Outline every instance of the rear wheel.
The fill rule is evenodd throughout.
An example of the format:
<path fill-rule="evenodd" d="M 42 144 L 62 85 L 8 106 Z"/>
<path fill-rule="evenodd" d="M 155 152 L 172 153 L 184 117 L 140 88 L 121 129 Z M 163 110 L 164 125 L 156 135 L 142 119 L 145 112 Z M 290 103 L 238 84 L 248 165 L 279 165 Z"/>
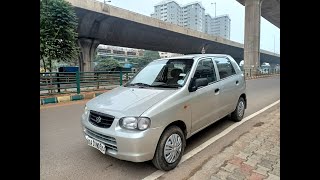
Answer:
<path fill-rule="evenodd" d="M 238 122 L 242 120 L 244 115 L 246 104 L 244 103 L 246 103 L 244 99 L 241 96 L 238 101 L 236 109 L 231 114 L 231 120 L 236 121 L 234 122 Z"/>
<path fill-rule="evenodd" d="M 164 171 L 168 171 L 173 169 L 177 166 L 180 161 L 185 149 L 186 142 L 184 134 L 181 129 L 177 126 L 169 126 L 164 132 L 161 136 L 153 159 L 152 161 L 155 167 L 159 169 Z"/>

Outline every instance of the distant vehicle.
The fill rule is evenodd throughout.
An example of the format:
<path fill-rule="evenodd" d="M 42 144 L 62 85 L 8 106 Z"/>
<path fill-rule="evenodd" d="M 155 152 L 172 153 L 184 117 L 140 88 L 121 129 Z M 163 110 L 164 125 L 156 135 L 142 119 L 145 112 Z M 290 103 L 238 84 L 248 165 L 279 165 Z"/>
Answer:
<path fill-rule="evenodd" d="M 260 69 L 260 73 L 263 74 L 267 74 L 271 73 L 271 67 L 269 63 L 265 62 L 261 64 Z"/>
<path fill-rule="evenodd" d="M 266 62 L 264 62 L 264 64 L 263 62 L 261 66 L 265 66 L 270 67 L 270 64 Z"/>
<path fill-rule="evenodd" d="M 65 67 L 60 67 L 58 68 L 58 72 L 75 72 L 79 71 L 79 67 L 77 66 L 63 66 Z"/>
<path fill-rule="evenodd" d="M 244 76 L 235 60 L 230 55 L 214 54 L 197 54 L 154 60 L 146 66 L 124 85 L 107 92 L 87 102 L 81 119 L 84 135 L 88 144 L 102 152 L 119 159 L 136 162 L 141 162 L 151 160 L 157 169 L 167 171 L 176 167 L 180 161 L 186 145 L 186 139 L 213 123 L 230 114 L 233 121 L 241 121 L 247 106 L 246 91 L 246 84 Z"/>

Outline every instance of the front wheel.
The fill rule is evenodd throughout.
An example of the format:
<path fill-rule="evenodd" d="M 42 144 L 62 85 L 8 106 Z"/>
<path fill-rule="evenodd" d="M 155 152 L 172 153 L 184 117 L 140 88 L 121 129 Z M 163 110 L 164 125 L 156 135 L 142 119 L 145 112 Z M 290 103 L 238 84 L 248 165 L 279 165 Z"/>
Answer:
<path fill-rule="evenodd" d="M 231 113 L 231 120 L 236 121 L 234 122 L 238 122 L 242 120 L 244 115 L 246 103 L 244 99 L 241 96 L 238 101 L 236 109 Z"/>
<path fill-rule="evenodd" d="M 152 161 L 155 167 L 159 169 L 164 171 L 168 171 L 173 169 L 177 166 L 180 161 L 185 149 L 186 142 L 184 134 L 180 128 L 176 126 L 169 126 L 164 132 L 161 136 L 153 159 Z"/>

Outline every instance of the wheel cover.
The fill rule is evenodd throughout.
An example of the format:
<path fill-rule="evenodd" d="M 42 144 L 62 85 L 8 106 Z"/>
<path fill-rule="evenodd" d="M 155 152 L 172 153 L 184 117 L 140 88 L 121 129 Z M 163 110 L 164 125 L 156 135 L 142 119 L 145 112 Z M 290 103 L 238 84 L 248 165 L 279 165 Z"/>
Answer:
<path fill-rule="evenodd" d="M 238 105 L 238 117 L 242 117 L 244 113 L 244 108 L 245 106 L 243 101 L 240 101 Z"/>
<path fill-rule="evenodd" d="M 181 153 L 182 147 L 182 142 L 181 137 L 177 134 L 172 134 L 166 141 L 164 149 L 164 157 L 166 161 L 166 162 L 170 163 L 174 163 L 179 157 Z"/>

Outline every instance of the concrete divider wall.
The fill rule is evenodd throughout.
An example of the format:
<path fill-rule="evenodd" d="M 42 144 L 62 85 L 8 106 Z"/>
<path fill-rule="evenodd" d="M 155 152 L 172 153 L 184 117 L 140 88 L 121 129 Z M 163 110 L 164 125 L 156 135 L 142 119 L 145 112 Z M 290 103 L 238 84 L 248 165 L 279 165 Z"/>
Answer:
<path fill-rule="evenodd" d="M 41 98 L 40 101 L 40 105 L 55 103 L 65 102 L 81 100 L 86 99 L 91 99 L 95 97 L 100 95 L 101 94 L 105 92 L 93 92 L 91 93 L 85 93 L 77 95 L 73 95 L 59 96 L 55 97 Z"/>

